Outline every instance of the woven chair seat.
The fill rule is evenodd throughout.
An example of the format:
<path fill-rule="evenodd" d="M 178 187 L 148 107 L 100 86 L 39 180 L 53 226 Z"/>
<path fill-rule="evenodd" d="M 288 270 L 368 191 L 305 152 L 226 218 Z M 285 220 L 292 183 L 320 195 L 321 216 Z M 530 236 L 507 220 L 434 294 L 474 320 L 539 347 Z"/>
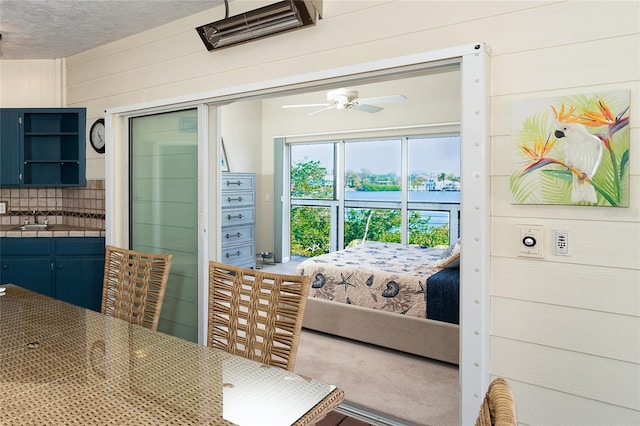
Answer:
<path fill-rule="evenodd" d="M 169 273 L 172 262 L 172 254 L 156 254 L 124 249 L 107 245 L 105 257 L 105 267 L 101 311 L 105 315 L 114 317 L 155 330 L 157 328 Z"/>
<path fill-rule="evenodd" d="M 302 321 L 311 279 L 307 276 L 287 275 L 263 272 L 210 261 L 209 270 L 208 332 L 207 345 L 263 363 L 293 371 L 302 325 Z"/>

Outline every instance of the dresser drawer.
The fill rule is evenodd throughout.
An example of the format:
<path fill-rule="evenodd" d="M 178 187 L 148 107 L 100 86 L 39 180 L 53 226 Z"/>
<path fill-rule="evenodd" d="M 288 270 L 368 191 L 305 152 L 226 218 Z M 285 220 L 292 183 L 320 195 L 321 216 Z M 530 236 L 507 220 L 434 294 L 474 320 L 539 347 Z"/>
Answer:
<path fill-rule="evenodd" d="M 255 269 L 255 260 L 251 259 L 253 260 L 247 260 L 243 262 L 234 263 L 233 265 L 236 266 L 245 268 L 250 269 Z"/>
<path fill-rule="evenodd" d="M 248 225 L 246 226 L 240 226 L 229 228 L 224 228 L 222 231 L 221 240 L 221 244 L 223 248 L 231 245 L 247 243 L 252 243 L 254 240 L 254 225 Z"/>
<path fill-rule="evenodd" d="M 225 208 L 230 208 L 248 206 L 255 206 L 255 191 L 236 191 L 234 192 L 224 193 L 221 198 L 221 207 L 227 209 Z"/>
<path fill-rule="evenodd" d="M 223 228 L 229 226 L 249 224 L 253 224 L 255 221 L 255 210 L 252 206 L 248 208 L 226 209 L 225 208 L 222 212 L 221 224 Z"/>
<path fill-rule="evenodd" d="M 240 265 L 247 264 L 251 262 L 255 262 L 255 256 L 253 242 L 248 244 L 235 246 L 233 247 L 223 248 L 221 254 L 221 262 L 234 265 Z"/>
<path fill-rule="evenodd" d="M 221 177 L 220 220 L 221 227 L 220 232 L 220 261 L 232 265 L 250 268 L 255 268 L 255 237 L 256 193 L 255 189 L 256 183 L 256 173 L 240 172 L 224 172 Z"/>
<path fill-rule="evenodd" d="M 223 174 L 222 179 L 221 190 L 223 193 L 230 191 L 255 190 L 255 174 L 241 174 L 235 173 L 232 175 L 227 175 Z"/>

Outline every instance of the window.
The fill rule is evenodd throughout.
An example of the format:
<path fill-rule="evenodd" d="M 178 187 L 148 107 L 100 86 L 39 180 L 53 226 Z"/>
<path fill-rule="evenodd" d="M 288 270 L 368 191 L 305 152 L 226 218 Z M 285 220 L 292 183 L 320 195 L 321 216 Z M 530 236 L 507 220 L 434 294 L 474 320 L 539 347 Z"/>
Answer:
<path fill-rule="evenodd" d="M 447 245 L 459 235 L 460 178 L 460 135 L 420 136 L 314 142 L 289 144 L 290 208 L 290 254 L 307 257 L 317 255 L 367 241 L 380 241 L 431 246 Z"/>

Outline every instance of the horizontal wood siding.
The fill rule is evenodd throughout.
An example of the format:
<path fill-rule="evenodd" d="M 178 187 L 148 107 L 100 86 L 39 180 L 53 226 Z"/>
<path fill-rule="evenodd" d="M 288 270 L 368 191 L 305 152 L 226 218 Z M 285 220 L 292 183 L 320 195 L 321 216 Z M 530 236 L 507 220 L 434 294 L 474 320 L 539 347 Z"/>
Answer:
<path fill-rule="evenodd" d="M 558 424 L 577 425 L 640 424 L 640 171 L 637 165 L 640 152 L 640 118 L 631 112 L 630 207 L 613 208 L 512 204 L 510 190 L 512 135 L 511 105 L 514 100 L 624 90 L 630 91 L 632 109 L 640 107 L 640 11 L 638 3 L 601 3 L 601 9 L 576 1 L 528 10 L 529 23 L 521 33 L 536 33 L 529 43 L 510 31 L 504 42 L 511 45 L 503 53 L 495 45 L 492 66 L 492 191 L 491 374 L 506 378 L 512 384 L 518 407 L 518 418 L 522 424 Z M 521 223 L 543 226 L 544 259 L 521 258 L 516 255 L 519 241 L 518 227 Z M 552 234 L 555 229 L 569 231 L 571 256 L 555 256 L 552 252 Z M 595 29 L 590 23 L 596 15 L 606 28 Z"/>
<path fill-rule="evenodd" d="M 491 340 L 492 354 L 491 359 L 493 374 L 544 388 L 614 405 L 633 410 L 640 410 L 640 400 L 636 397 L 640 392 L 640 382 L 636 363 L 623 362 L 602 357 L 528 342 L 501 338 L 494 336 Z M 609 424 L 620 424 L 617 420 L 612 419 Z M 521 419 L 528 424 L 529 420 Z M 542 411 L 545 407 L 539 407 Z"/>
<path fill-rule="evenodd" d="M 640 316 L 640 285 L 638 285 L 638 271 L 630 268 L 614 268 L 606 266 L 585 265 L 545 262 L 543 268 L 540 262 L 522 258 L 515 259 L 511 258 L 494 257 L 492 261 L 492 296 L 527 301 L 608 313 L 616 313 L 621 315 Z"/>
<path fill-rule="evenodd" d="M 517 413 L 521 424 L 532 425 L 564 425 L 568 426 L 603 425 L 626 425 L 630 426 L 640 424 L 640 412 L 636 410 L 601 402 L 599 397 L 597 400 L 576 396 L 572 392 L 568 393 L 522 382 L 509 378 L 509 383 L 513 390 L 514 396 L 517 402 Z"/>
<path fill-rule="evenodd" d="M 595 312 L 585 309 L 494 297 L 491 304 L 492 334 L 503 338 L 528 342 L 534 344 L 576 352 L 629 363 L 633 363 L 640 359 L 640 322 L 637 316 L 603 312 Z"/>

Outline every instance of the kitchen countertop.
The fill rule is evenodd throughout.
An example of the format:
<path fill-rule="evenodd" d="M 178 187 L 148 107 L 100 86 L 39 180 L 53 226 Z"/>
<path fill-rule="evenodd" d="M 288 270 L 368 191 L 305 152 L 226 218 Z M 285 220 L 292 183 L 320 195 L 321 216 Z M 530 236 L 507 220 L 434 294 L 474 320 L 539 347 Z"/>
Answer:
<path fill-rule="evenodd" d="M 56 224 L 45 230 L 34 230 L 24 231 L 19 229 L 19 225 L 0 225 L 0 237 L 15 238 L 38 237 L 105 237 L 105 231 L 101 229 L 88 228 L 70 225 Z"/>

